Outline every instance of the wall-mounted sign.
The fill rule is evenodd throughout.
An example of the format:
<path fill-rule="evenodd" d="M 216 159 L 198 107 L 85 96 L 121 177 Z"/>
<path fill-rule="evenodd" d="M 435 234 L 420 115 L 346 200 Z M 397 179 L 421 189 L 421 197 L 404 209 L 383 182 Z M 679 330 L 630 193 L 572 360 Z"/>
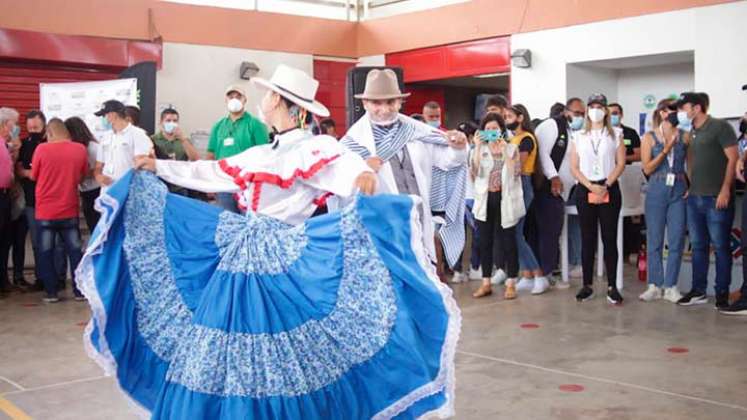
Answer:
<path fill-rule="evenodd" d="M 649 95 L 644 96 L 643 101 L 644 107 L 648 109 L 652 109 L 655 108 L 656 104 L 656 97 L 653 95 L 649 94 Z"/>

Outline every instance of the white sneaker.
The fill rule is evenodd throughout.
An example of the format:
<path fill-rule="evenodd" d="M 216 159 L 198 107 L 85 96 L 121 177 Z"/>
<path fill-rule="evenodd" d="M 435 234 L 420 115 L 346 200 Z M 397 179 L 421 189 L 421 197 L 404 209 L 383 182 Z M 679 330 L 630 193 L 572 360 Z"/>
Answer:
<path fill-rule="evenodd" d="M 549 289 L 550 285 L 548 280 L 544 277 L 537 277 L 534 281 L 534 286 L 530 293 L 533 295 L 537 295 L 541 294 L 545 292 Z"/>
<path fill-rule="evenodd" d="M 648 302 L 661 299 L 662 297 L 662 290 L 654 284 L 649 284 L 647 290 L 639 296 L 640 300 Z"/>
<path fill-rule="evenodd" d="M 676 286 L 672 286 L 674 287 L 666 288 L 664 290 L 664 300 L 666 300 L 673 303 L 677 303 L 681 298 L 682 300 L 682 296 L 679 290 Z"/>
<path fill-rule="evenodd" d="M 475 269 L 471 268 L 469 274 L 469 280 L 478 280 L 482 279 L 482 271 L 479 269 Z"/>
<path fill-rule="evenodd" d="M 524 278 L 522 277 L 516 285 L 516 290 L 519 291 L 526 291 L 533 290 L 535 282 L 535 280 L 533 279 Z"/>
<path fill-rule="evenodd" d="M 452 277 L 450 282 L 454 284 L 462 283 L 468 281 L 467 276 L 459 271 L 455 271 Z"/>
<path fill-rule="evenodd" d="M 583 271 L 581 266 L 572 266 L 569 273 L 569 276 L 573 278 L 579 278 L 583 277 Z"/>
<path fill-rule="evenodd" d="M 500 285 L 504 283 L 508 279 L 507 275 L 502 269 L 498 269 L 494 274 L 491 279 L 491 283 L 495 285 Z"/>

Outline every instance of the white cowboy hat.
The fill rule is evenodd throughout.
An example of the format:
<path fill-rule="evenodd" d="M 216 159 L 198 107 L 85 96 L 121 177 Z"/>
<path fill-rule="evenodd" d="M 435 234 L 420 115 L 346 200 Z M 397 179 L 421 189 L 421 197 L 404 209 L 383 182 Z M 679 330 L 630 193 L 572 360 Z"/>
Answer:
<path fill-rule="evenodd" d="M 318 89 L 319 82 L 300 70 L 280 63 L 269 81 L 262 78 L 252 78 L 250 81 L 256 85 L 273 91 L 297 105 L 304 108 L 313 114 L 323 117 L 328 117 L 330 114 L 328 109 L 322 104 L 314 99 Z"/>

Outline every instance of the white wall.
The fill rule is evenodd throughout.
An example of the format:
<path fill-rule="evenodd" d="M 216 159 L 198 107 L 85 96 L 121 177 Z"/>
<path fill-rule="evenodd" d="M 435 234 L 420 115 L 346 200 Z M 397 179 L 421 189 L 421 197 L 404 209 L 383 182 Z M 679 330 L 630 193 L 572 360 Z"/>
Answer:
<path fill-rule="evenodd" d="M 236 83 L 245 87 L 248 97 L 246 109 L 254 115 L 263 92 L 246 81 L 239 78 L 239 66 L 242 61 L 255 62 L 260 69 L 258 76 L 269 79 L 278 64 L 283 63 L 313 74 L 313 56 L 306 55 L 198 45 L 171 43 L 163 43 L 163 67 L 157 74 L 157 111 L 169 104 L 179 111 L 181 126 L 184 132 L 190 134 L 196 131 L 209 131 L 214 123 L 227 114 L 224 93 L 227 86 Z"/>
<path fill-rule="evenodd" d="M 386 62 L 385 55 L 376 55 L 372 56 L 359 57 L 357 66 L 361 67 L 362 66 L 385 66 Z"/>
<path fill-rule="evenodd" d="M 691 91 L 694 87 L 694 69 L 692 63 L 676 64 L 645 67 L 618 71 L 618 101 L 624 108 L 624 120 L 625 124 L 639 130 L 639 113 L 646 113 L 648 122 L 650 123 L 652 109 L 645 106 L 644 99 L 647 95 L 653 95 L 657 102 L 673 95 L 677 95 L 684 91 Z"/>
<path fill-rule="evenodd" d="M 512 68 L 512 100 L 526 104 L 533 115 L 545 115 L 552 103 L 566 99 L 571 90 L 577 90 L 579 86 L 567 85 L 567 64 L 689 51 L 694 51 L 694 89 L 710 93 L 713 115 L 720 117 L 729 117 L 741 115 L 747 107 L 747 95 L 738 89 L 747 81 L 747 55 L 745 51 L 743 23 L 747 21 L 747 1 L 594 23 L 536 32 L 512 35 L 512 49 L 531 49 L 533 61 L 530 69 Z M 575 76 L 571 74 L 571 81 L 576 80 Z"/>
<path fill-rule="evenodd" d="M 616 102 L 618 95 L 618 73 L 614 70 L 592 67 L 581 65 L 569 64 L 566 69 L 567 97 L 579 97 L 585 100 L 592 94 L 597 93 L 601 93 L 605 95 L 609 102 Z M 538 117 L 543 118 L 549 116 L 549 106 L 544 114 L 540 114 Z"/>

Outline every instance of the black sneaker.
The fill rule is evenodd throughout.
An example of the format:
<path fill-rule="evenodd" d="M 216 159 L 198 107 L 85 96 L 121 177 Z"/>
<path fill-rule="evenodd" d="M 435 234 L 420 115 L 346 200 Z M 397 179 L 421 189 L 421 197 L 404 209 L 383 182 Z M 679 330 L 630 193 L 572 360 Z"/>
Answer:
<path fill-rule="evenodd" d="M 685 306 L 690 306 L 700 304 L 704 304 L 708 302 L 707 296 L 703 293 L 695 291 L 696 290 L 692 290 L 688 293 L 677 302 L 678 305 Z"/>
<path fill-rule="evenodd" d="M 719 309 L 719 312 L 724 315 L 738 315 L 747 316 L 747 298 L 742 298 L 729 305 L 728 307 Z"/>
<path fill-rule="evenodd" d="M 594 292 L 592 288 L 588 286 L 584 285 L 579 291 L 576 296 L 576 300 L 579 302 L 583 302 L 589 300 L 594 297 Z"/>
<path fill-rule="evenodd" d="M 607 299 L 610 304 L 618 305 L 622 304 L 624 299 L 623 298 L 616 287 L 610 287 L 608 288 Z"/>
<path fill-rule="evenodd" d="M 721 293 L 716 295 L 716 298 L 715 309 L 720 310 L 729 307 L 729 294 L 727 293 Z"/>

